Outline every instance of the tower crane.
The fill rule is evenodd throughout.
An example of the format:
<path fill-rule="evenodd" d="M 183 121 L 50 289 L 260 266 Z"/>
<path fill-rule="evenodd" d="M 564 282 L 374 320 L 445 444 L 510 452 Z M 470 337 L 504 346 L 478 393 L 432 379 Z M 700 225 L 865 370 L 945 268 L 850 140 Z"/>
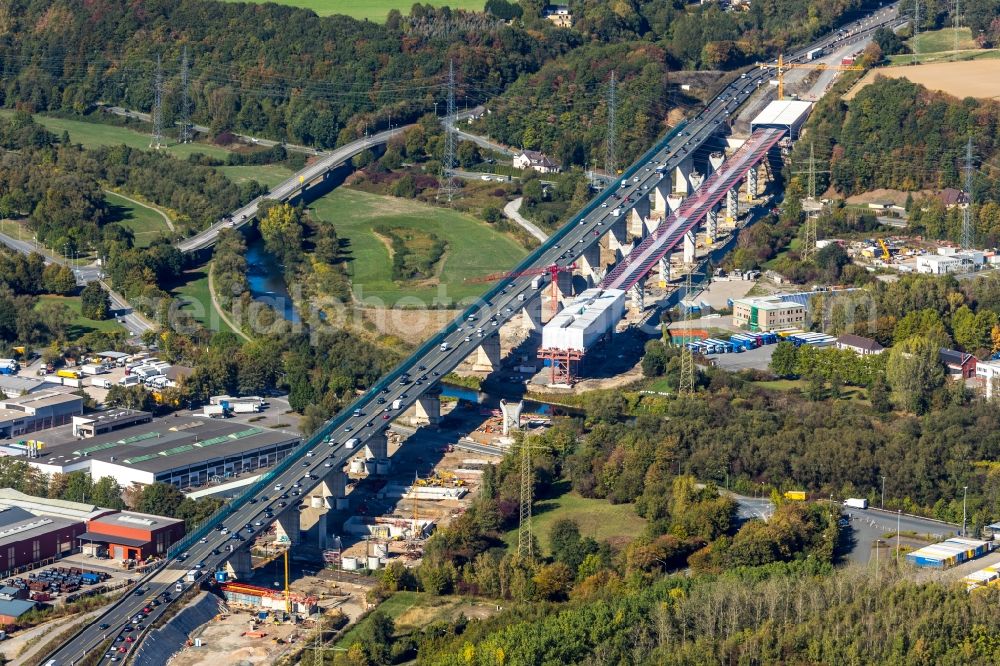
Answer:
<path fill-rule="evenodd" d="M 785 71 L 792 69 L 807 69 L 819 71 L 863 71 L 864 67 L 857 65 L 832 65 L 824 63 L 797 63 L 785 62 L 783 58 L 783 54 L 779 54 L 776 65 L 778 86 L 777 93 L 778 100 L 782 100 L 784 96 L 783 78 Z M 776 64 L 770 63 L 761 63 L 760 68 L 766 70 L 774 68 Z"/>
<path fill-rule="evenodd" d="M 478 277 L 468 278 L 464 281 L 472 284 L 493 282 L 529 276 L 549 275 L 552 288 L 552 305 L 553 315 L 557 314 L 558 308 L 558 293 L 557 282 L 558 274 L 562 272 L 571 272 L 577 268 L 576 263 L 566 265 L 554 264 L 547 266 L 528 269 L 521 271 L 495 273 Z"/>

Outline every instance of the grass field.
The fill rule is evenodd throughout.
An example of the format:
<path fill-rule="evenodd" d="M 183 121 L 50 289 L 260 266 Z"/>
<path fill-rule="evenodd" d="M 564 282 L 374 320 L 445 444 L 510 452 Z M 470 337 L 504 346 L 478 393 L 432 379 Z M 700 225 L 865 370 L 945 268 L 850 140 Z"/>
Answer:
<path fill-rule="evenodd" d="M 36 308 L 46 303 L 60 303 L 66 305 L 73 313 L 75 317 L 71 324 L 68 334 L 69 339 L 75 339 L 89 332 L 98 331 L 109 332 L 123 329 L 114 318 L 100 321 L 83 317 L 81 313 L 81 298 L 76 296 L 41 295 L 38 300 Z"/>
<path fill-rule="evenodd" d="M 379 606 L 379 610 L 387 614 L 395 621 L 397 633 L 404 633 L 417 629 L 422 629 L 433 622 L 444 621 L 455 621 L 461 614 L 468 618 L 481 618 L 490 616 L 496 607 L 494 603 L 452 595 L 436 596 L 420 592 L 400 591 L 387 599 Z M 336 648 L 348 649 L 366 623 L 367 618 L 348 630 L 340 640 L 335 644 Z"/>
<path fill-rule="evenodd" d="M 573 519 L 579 525 L 581 536 L 594 538 L 599 541 L 620 538 L 630 539 L 639 535 L 645 527 L 647 521 L 636 514 L 632 504 L 613 504 L 603 499 L 589 499 L 569 490 L 569 482 L 561 481 L 550 487 L 554 497 L 536 500 L 533 510 L 532 531 L 544 553 L 549 554 L 549 532 L 552 525 L 557 519 Z M 512 549 L 517 543 L 517 528 L 504 535 L 504 540 Z"/>
<path fill-rule="evenodd" d="M 58 136 L 67 131 L 72 142 L 81 144 L 86 147 L 124 144 L 137 149 L 149 149 L 150 138 L 148 134 L 124 127 L 59 118 L 36 114 L 33 119 Z M 192 153 L 201 153 L 224 159 L 230 151 L 214 145 L 202 143 L 191 143 L 189 144 L 171 144 L 162 150 L 178 157 L 185 158 Z M 0 115 L 11 115 L 13 111 L 0 108 Z"/>
<path fill-rule="evenodd" d="M 394 620 L 424 601 L 428 595 L 419 592 L 401 591 L 394 594 L 379 605 L 379 610 L 387 614 Z M 368 620 L 365 618 L 345 633 L 334 647 L 347 649 L 353 642 Z"/>
<path fill-rule="evenodd" d="M 320 16 L 335 14 L 341 14 L 360 19 L 366 19 L 379 23 L 384 22 L 390 10 L 397 9 L 404 15 L 408 14 L 413 3 L 402 0 L 267 0 L 279 4 L 310 9 Z M 427 0 L 421 4 L 429 4 L 433 6 L 447 6 L 453 9 L 461 9 L 482 11 L 486 0 Z M 232 2 L 247 0 L 226 0 Z"/>
<path fill-rule="evenodd" d="M 190 312 L 195 319 L 211 330 L 233 332 L 232 328 L 214 311 L 208 286 L 208 264 L 189 269 L 183 273 L 180 281 L 170 290 L 172 295 L 177 298 L 185 298 L 188 302 L 181 310 L 185 312 Z"/>
<path fill-rule="evenodd" d="M 977 45 L 972 36 L 971 28 L 957 28 L 958 38 L 958 44 L 956 49 L 956 28 L 945 28 L 938 30 L 919 33 L 916 37 L 907 40 L 906 44 L 917 54 L 934 53 L 946 51 L 977 49 Z"/>
<path fill-rule="evenodd" d="M 159 236 L 171 233 L 160 213 L 155 208 L 135 203 L 113 192 L 105 192 L 105 199 L 111 207 L 112 221 L 117 222 L 132 230 L 135 237 L 135 246 L 140 247 L 146 247 Z"/>
<path fill-rule="evenodd" d="M 486 224 L 467 215 L 413 201 L 375 195 L 341 187 L 310 205 L 313 212 L 321 220 L 333 223 L 339 237 L 346 240 L 345 251 L 349 259 L 349 268 L 356 297 L 373 305 L 379 305 L 379 300 L 387 305 L 408 305 L 399 301 L 405 297 L 414 297 L 420 301 L 413 306 L 432 304 L 436 301 L 452 302 L 482 294 L 490 284 L 465 284 L 464 279 L 512 268 L 527 252 L 509 237 L 493 230 Z M 398 284 L 392 281 L 392 269 L 388 247 L 371 231 L 378 224 L 393 228 L 418 228 L 434 234 L 448 243 L 439 271 L 440 279 Z"/>
<path fill-rule="evenodd" d="M 232 181 L 238 184 L 254 180 L 266 186 L 270 189 L 292 176 L 293 172 L 285 166 L 278 164 L 268 165 L 226 166 L 217 168 L 222 172 Z"/>

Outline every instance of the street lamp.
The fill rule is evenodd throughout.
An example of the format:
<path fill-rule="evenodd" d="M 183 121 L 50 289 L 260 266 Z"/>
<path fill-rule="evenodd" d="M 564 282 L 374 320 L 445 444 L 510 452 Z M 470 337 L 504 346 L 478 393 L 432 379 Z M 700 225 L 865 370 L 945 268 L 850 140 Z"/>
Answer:
<path fill-rule="evenodd" d="M 900 547 L 900 525 L 901 509 L 897 509 L 897 523 L 896 546 L 896 559 L 898 563 Z"/>
<path fill-rule="evenodd" d="M 962 534 L 963 537 L 967 536 L 966 531 L 966 525 L 967 513 L 966 509 L 967 505 L 967 486 L 963 486 L 963 511 Z"/>
<path fill-rule="evenodd" d="M 886 478 L 884 475 L 881 476 L 882 482 L 881 498 L 880 509 L 884 509 L 885 482 Z"/>

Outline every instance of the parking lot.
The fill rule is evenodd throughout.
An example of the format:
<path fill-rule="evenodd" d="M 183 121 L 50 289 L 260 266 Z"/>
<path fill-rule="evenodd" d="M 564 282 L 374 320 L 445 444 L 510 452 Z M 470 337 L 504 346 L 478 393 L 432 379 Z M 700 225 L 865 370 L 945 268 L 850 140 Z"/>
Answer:
<path fill-rule="evenodd" d="M 766 345 L 740 353 L 710 354 L 706 356 L 714 366 L 730 371 L 736 371 L 748 369 L 767 370 L 776 345 Z"/>

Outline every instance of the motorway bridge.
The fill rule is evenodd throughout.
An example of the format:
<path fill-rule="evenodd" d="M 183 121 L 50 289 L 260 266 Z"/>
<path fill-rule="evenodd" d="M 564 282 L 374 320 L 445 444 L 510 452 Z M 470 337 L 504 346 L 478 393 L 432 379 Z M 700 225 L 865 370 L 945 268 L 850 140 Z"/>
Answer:
<path fill-rule="evenodd" d="M 143 664 L 141 637 L 177 598 L 176 589 L 186 590 L 196 584 L 183 581 L 185 573 L 197 564 L 203 572 L 228 567 L 240 576 L 250 569 L 249 545 L 255 535 L 275 524 L 277 532 L 292 541 L 298 538 L 299 503 L 318 496 L 329 506 L 346 505 L 344 464 L 364 446 L 375 458 L 387 458 L 386 430 L 392 420 L 415 403 L 433 418 L 437 378 L 455 369 L 473 351 L 498 337 L 499 328 L 519 313 L 528 302 L 537 300 L 541 291 L 530 276 L 515 276 L 501 282 L 429 340 L 260 479 L 169 550 L 165 563 L 141 580 L 138 588 L 110 606 L 104 613 L 67 640 L 43 662 L 48 666 L 71 665 L 95 649 L 126 648 L 118 657 L 134 651 L 136 663 Z M 514 275 L 532 268 L 571 264 L 584 255 L 615 222 L 611 207 L 630 197 L 637 206 L 671 172 L 691 160 L 691 154 L 722 129 L 733 112 L 770 78 L 771 72 L 755 70 L 731 84 L 692 120 L 676 127 L 624 173 L 625 187 L 614 185 L 603 192 L 513 270 Z M 654 265 L 647 260 L 661 251 L 693 217 L 702 218 L 707 198 L 714 198 L 730 177 L 738 177 L 754 162 L 737 154 L 730 168 L 718 170 L 710 190 L 691 199 L 698 208 L 677 209 L 663 232 L 651 234 L 654 240 L 635 249 L 640 253 L 627 265 L 639 268 L 613 269 L 608 277 L 613 283 L 626 285 Z M 866 39 L 876 28 L 900 24 L 893 5 L 793 54 L 789 61 L 803 61 L 808 48 L 839 46 Z M 758 154 L 776 137 L 770 132 L 751 140 L 748 152 Z M 132 630 L 131 620 L 145 608 L 149 609 L 139 631 Z M 155 597 L 165 602 L 154 607 L 148 603 Z M 285 497 L 293 487 L 299 495 Z M 137 636 L 136 642 L 127 642 L 126 636 Z M 664 167 L 660 170 L 649 168 L 650 163 Z M 111 663 L 107 655 L 99 663 Z M 390 408 L 397 399 L 399 409 Z"/>

